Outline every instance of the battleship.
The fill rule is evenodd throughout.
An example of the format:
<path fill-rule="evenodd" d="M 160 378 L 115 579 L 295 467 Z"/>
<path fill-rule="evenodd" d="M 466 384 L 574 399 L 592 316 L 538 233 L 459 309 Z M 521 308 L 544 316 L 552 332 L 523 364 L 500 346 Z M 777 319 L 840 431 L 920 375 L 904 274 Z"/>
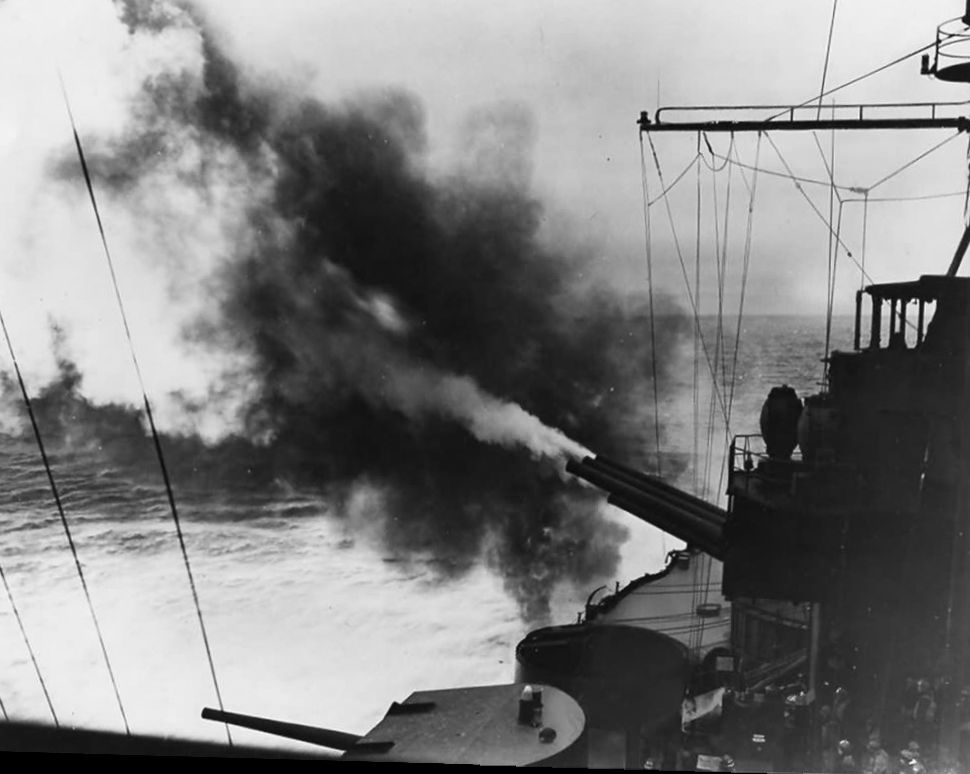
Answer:
<path fill-rule="evenodd" d="M 968 279 L 957 276 L 970 240 L 968 227 L 940 273 L 865 285 L 856 292 L 851 351 L 827 351 L 821 392 L 802 396 L 783 383 L 769 390 L 759 417 L 749 419 L 761 432 L 733 436 L 727 449 L 726 505 L 723 509 L 652 475 L 599 455 L 570 461 L 566 470 L 608 494 L 608 503 L 686 542 L 686 549 L 671 552 L 664 568 L 607 593 L 593 592 L 577 623 L 533 630 L 516 647 L 516 684 L 552 686 L 576 698 L 585 714 L 585 729 L 569 763 L 592 767 L 764 771 L 934 770 L 963 770 L 970 754 L 967 658 L 970 644 L 970 546 L 966 530 L 969 415 L 964 398 L 970 386 Z M 641 137 L 676 132 L 701 136 L 769 132 L 968 131 L 962 104 L 832 104 L 823 111 L 812 105 L 663 107 L 638 119 Z M 921 75 L 955 83 L 970 82 L 970 3 L 964 15 L 943 24 L 921 62 Z"/>
<path fill-rule="evenodd" d="M 970 763 L 970 673 L 970 537 L 966 532 L 970 412 L 963 397 L 970 388 L 970 280 L 957 275 L 970 241 L 968 226 L 943 272 L 864 286 L 856 293 L 852 349 L 826 352 L 825 380 L 818 394 L 799 395 L 785 383 L 770 389 L 759 416 L 741 419 L 759 431 L 732 436 L 726 449 L 724 507 L 625 462 L 597 454 L 570 460 L 566 472 L 605 492 L 608 503 L 686 543 L 668 554 L 664 567 L 617 588 L 593 590 L 577 622 L 532 630 L 516 646 L 516 668 L 507 685 L 417 691 L 392 707 L 374 728 L 362 735 L 209 708 L 202 709 L 203 718 L 315 744 L 332 760 L 734 771 L 843 771 L 877 767 L 879 751 L 913 770 L 966 766 Z M 636 121 L 642 138 L 668 133 L 695 135 L 789 132 L 970 130 L 963 103 L 853 104 L 826 106 L 826 118 L 814 103 L 795 106 L 661 107 Z M 187 755 L 280 755 L 279 751 L 7 724 L 0 731 L 3 749 Z M 923 76 L 956 83 L 970 83 L 970 2 L 964 15 L 942 25 L 921 66 Z"/>
<path fill-rule="evenodd" d="M 757 420 L 759 432 L 732 436 L 727 454 L 726 507 L 721 509 L 660 479 L 598 455 L 570 462 L 566 470 L 607 493 L 609 503 L 685 541 L 687 549 L 670 553 L 665 570 L 642 577 L 608 595 L 591 597 L 580 623 L 532 631 L 516 648 L 520 679 L 558 685 L 578 697 L 586 713 L 589 766 L 722 771 L 886 771 L 965 770 L 970 762 L 970 676 L 967 671 L 970 641 L 970 550 L 966 528 L 970 420 L 965 397 L 970 386 L 968 279 L 957 276 L 970 240 L 967 228 L 942 272 L 895 282 L 866 284 L 856 292 L 851 351 L 826 351 L 824 379 L 818 394 L 800 396 L 785 383 L 770 389 Z M 967 119 L 938 104 L 834 104 L 824 110 L 814 105 L 663 107 L 638 119 L 642 135 L 676 132 L 705 135 L 782 132 L 968 129 Z M 921 75 L 959 84 L 970 80 L 964 43 L 970 34 L 970 3 L 964 15 L 941 25 L 921 64 Z M 673 619 L 684 627 L 666 635 L 654 629 Z M 720 593 L 709 593 L 713 576 Z"/>

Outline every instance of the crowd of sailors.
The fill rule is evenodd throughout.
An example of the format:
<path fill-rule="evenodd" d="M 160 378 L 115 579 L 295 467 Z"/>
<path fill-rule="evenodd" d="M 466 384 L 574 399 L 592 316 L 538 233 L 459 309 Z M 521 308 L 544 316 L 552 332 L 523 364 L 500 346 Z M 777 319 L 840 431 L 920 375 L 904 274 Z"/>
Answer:
<path fill-rule="evenodd" d="M 831 704 L 821 705 L 817 716 L 814 747 L 817 751 L 816 762 L 824 772 L 846 772 L 862 774 L 955 774 L 964 770 L 966 753 L 970 752 L 970 690 L 965 688 L 957 693 L 945 677 L 929 678 L 912 676 L 907 678 L 895 697 L 890 697 L 883 717 L 864 716 L 856 710 L 848 691 L 840 687 L 834 691 Z M 953 730 L 948 741 L 944 739 L 946 721 Z"/>
<path fill-rule="evenodd" d="M 668 767 L 686 771 L 739 771 L 758 770 L 820 772 L 839 774 L 959 774 L 970 771 L 970 688 L 956 692 L 945 678 L 931 679 L 913 676 L 885 697 L 885 710 L 877 717 L 858 706 L 849 690 L 840 686 L 822 690 L 813 698 L 802 681 L 770 689 L 755 701 L 743 692 L 729 691 L 725 698 L 723 722 L 703 724 L 684 733 L 678 754 L 666 761 Z M 662 758 L 656 757 L 646 763 L 645 768 L 659 768 Z"/>
<path fill-rule="evenodd" d="M 818 771 L 851 774 L 955 774 L 966 771 L 970 752 L 970 687 L 956 692 L 946 677 L 930 678 L 910 676 L 894 693 L 885 697 L 885 709 L 876 716 L 856 706 L 847 688 L 838 686 L 828 692 L 819 691 L 817 712 L 813 716 L 809 708 L 808 694 L 801 685 L 795 691 L 785 690 L 782 748 L 782 770 Z"/>

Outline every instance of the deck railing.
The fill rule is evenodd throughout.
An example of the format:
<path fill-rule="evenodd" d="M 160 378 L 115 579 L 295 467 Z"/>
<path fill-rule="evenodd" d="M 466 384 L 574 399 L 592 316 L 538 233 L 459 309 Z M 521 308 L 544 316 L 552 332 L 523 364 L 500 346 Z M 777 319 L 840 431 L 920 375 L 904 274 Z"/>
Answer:
<path fill-rule="evenodd" d="M 759 479 L 764 481 L 782 483 L 790 481 L 793 473 L 806 467 L 799 450 L 795 452 L 789 460 L 782 460 L 768 456 L 763 437 L 759 434 L 740 434 L 733 437 L 730 447 L 728 464 L 729 476 L 729 487 L 734 487 L 736 474 L 757 474 Z M 744 475 L 745 490 L 752 476 Z"/>

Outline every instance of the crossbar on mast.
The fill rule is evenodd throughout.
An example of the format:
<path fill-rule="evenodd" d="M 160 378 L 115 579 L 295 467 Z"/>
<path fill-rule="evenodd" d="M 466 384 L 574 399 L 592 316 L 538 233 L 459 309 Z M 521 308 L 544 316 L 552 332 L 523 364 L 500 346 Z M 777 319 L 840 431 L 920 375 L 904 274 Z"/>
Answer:
<path fill-rule="evenodd" d="M 647 111 L 641 112 L 637 122 L 642 132 L 725 132 L 898 129 L 956 129 L 961 132 L 970 130 L 970 101 L 933 103 L 898 103 L 838 104 L 826 106 L 827 118 L 805 115 L 809 109 L 815 110 L 818 106 L 743 105 L 665 106 L 657 109 L 652 120 Z M 704 119 L 670 120 L 664 119 L 664 113 L 704 114 Z M 763 117 L 738 119 L 738 114 L 760 113 Z"/>
<path fill-rule="evenodd" d="M 667 122 L 651 121 L 647 113 L 642 111 L 638 123 L 641 132 L 725 132 L 738 133 L 743 132 L 833 130 L 939 129 L 955 129 L 961 132 L 970 132 L 970 118 L 964 116 L 940 118 L 854 119 L 768 120 L 753 120 L 677 121 Z"/>

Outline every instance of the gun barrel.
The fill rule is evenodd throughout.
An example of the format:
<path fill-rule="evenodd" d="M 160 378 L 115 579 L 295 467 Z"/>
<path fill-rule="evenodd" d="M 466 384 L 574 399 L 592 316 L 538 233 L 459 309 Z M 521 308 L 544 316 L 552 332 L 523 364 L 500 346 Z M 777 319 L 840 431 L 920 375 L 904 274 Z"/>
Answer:
<path fill-rule="evenodd" d="M 716 539 L 694 532 L 684 526 L 683 522 L 678 520 L 677 515 L 655 507 L 647 508 L 641 504 L 619 496 L 610 494 L 607 498 L 607 502 L 657 527 L 667 533 L 701 550 L 717 559 L 723 559 L 725 551 L 725 546 L 720 538 Z"/>
<path fill-rule="evenodd" d="M 302 741 L 337 750 L 348 750 L 361 740 L 361 736 L 334 730 L 269 719 L 260 717 L 223 711 L 207 707 L 202 710 L 202 718 L 260 731 L 282 737 Z"/>
<path fill-rule="evenodd" d="M 707 515 L 719 525 L 723 525 L 726 518 L 726 512 L 717 506 L 684 491 L 673 485 L 668 483 L 657 477 L 640 472 L 609 459 L 601 456 L 594 458 L 588 458 L 583 461 L 592 467 L 603 470 L 634 485 L 657 494 L 688 505 L 702 513 Z"/>
<path fill-rule="evenodd" d="M 723 533 L 726 515 L 721 509 L 693 498 L 668 484 L 658 488 L 653 480 L 642 481 L 636 473 L 627 469 L 610 469 L 609 464 L 597 464 L 596 460 L 588 458 L 580 462 L 572 460 L 566 466 L 567 471 L 582 478 L 609 493 L 608 502 L 718 558 L 723 555 L 724 547 Z"/>

